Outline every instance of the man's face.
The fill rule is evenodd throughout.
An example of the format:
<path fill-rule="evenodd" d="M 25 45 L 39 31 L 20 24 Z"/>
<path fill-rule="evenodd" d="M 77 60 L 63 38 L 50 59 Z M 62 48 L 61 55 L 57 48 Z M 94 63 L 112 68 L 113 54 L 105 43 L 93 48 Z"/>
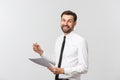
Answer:
<path fill-rule="evenodd" d="M 61 19 L 61 28 L 64 33 L 67 34 L 71 32 L 73 30 L 76 23 L 74 20 L 74 17 L 71 15 L 66 15 L 64 14 Z"/>

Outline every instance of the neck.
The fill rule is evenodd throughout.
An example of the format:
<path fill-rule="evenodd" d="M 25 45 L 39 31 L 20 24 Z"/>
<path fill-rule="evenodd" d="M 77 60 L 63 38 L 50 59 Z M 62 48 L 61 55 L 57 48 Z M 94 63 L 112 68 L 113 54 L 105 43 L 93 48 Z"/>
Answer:
<path fill-rule="evenodd" d="M 64 33 L 65 36 L 71 33 L 72 33 L 72 31 L 68 33 Z"/>
<path fill-rule="evenodd" d="M 64 33 L 65 36 L 70 33 Z"/>

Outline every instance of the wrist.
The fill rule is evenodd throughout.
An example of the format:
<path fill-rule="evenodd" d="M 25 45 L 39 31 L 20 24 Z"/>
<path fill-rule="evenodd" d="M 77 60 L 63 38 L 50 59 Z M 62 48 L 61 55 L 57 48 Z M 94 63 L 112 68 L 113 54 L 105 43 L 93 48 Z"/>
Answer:
<path fill-rule="evenodd" d="M 64 68 L 61 68 L 60 73 L 63 74 L 64 74 Z"/>
<path fill-rule="evenodd" d="M 40 51 L 38 52 L 41 57 L 43 55 L 43 51 Z"/>

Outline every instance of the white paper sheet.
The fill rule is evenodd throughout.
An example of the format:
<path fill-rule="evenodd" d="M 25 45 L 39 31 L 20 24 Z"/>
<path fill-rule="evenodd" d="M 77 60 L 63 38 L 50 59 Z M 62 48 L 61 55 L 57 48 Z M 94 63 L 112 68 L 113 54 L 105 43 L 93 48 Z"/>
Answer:
<path fill-rule="evenodd" d="M 48 63 L 50 62 L 43 58 L 30 58 L 28 59 L 35 63 L 41 65 L 45 67 L 52 67 L 52 64 Z"/>

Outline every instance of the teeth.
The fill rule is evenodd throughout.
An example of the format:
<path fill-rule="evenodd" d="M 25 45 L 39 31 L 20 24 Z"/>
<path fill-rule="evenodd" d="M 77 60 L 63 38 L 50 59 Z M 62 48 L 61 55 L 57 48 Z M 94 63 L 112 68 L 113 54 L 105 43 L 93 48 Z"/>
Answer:
<path fill-rule="evenodd" d="M 69 27 L 64 27 L 62 28 L 67 29 Z"/>

